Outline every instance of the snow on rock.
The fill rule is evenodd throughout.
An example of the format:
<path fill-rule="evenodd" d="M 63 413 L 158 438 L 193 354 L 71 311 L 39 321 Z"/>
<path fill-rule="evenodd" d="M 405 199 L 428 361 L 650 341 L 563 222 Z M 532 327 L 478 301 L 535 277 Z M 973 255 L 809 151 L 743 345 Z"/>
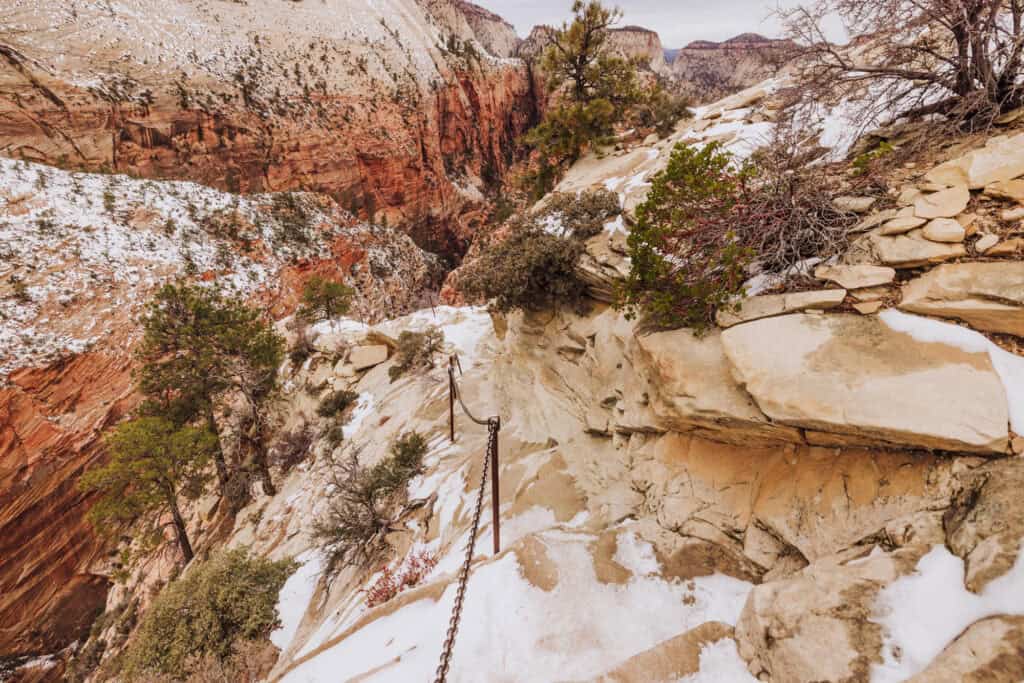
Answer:
<path fill-rule="evenodd" d="M 131 313 L 137 312 L 153 288 L 176 277 L 207 275 L 234 296 L 246 297 L 275 286 L 275 275 L 293 257 L 326 255 L 324 240 L 298 241 L 289 238 L 269 213 L 270 198 L 266 195 L 236 196 L 193 183 L 143 181 L 123 176 L 67 172 L 43 165 L 0 158 L 0 283 L 0 370 L 0 378 L 26 364 L 35 364 L 81 352 L 102 339 L 121 332 Z M 310 230 L 333 232 L 337 227 L 316 212 Z M 23 285 L 23 295 L 14 290 L 15 283 Z"/>
<path fill-rule="evenodd" d="M 302 564 L 287 580 L 279 595 L 277 610 L 281 625 L 270 634 L 270 641 L 283 652 L 288 649 L 316 591 L 323 569 L 319 555 L 311 550 L 295 559 Z"/>
<path fill-rule="evenodd" d="M 971 353 L 988 353 L 994 369 L 1002 382 L 1006 396 L 1011 428 L 1019 434 L 1024 434 L 1024 358 L 1001 348 L 979 332 L 955 324 L 909 314 L 893 309 L 887 309 L 878 315 L 892 329 L 908 334 L 918 341 L 948 344 Z"/>
<path fill-rule="evenodd" d="M 481 306 L 472 307 L 437 306 L 429 309 L 424 309 L 403 317 L 394 319 L 380 325 L 380 330 L 395 337 L 403 330 L 422 331 L 432 326 L 438 328 L 444 333 L 445 341 L 453 346 L 459 356 L 463 371 L 471 369 L 479 355 L 481 343 L 493 333 L 493 325 L 486 308 Z"/>
<path fill-rule="evenodd" d="M 918 562 L 915 572 L 890 584 L 877 596 L 875 621 L 884 628 L 883 663 L 872 667 L 872 683 L 894 683 L 905 680 L 925 669 L 932 660 L 969 625 L 983 618 L 999 614 L 1024 615 L 1024 553 L 1020 553 L 1010 571 L 987 584 L 980 594 L 971 593 L 964 586 L 964 562 L 944 546 L 938 544 Z"/>
<path fill-rule="evenodd" d="M 558 679 L 583 679 L 601 674 L 613 665 L 664 640 L 707 621 L 735 622 L 751 584 L 719 575 L 695 578 L 690 585 L 646 573 L 633 571 L 625 586 L 599 581 L 590 548 L 595 539 L 589 534 L 550 530 L 531 537 L 532 542 L 478 565 L 470 577 L 461 628 L 453 659 L 449 681 L 479 681 L 483 671 L 494 680 L 533 682 Z M 325 643 L 316 656 L 286 673 L 284 681 L 361 680 L 379 682 L 429 679 L 436 666 L 456 588 L 451 582 L 437 600 L 427 596 Z M 557 578 L 554 584 L 534 585 L 528 563 L 535 559 L 528 549 L 554 564 Z M 644 618 L 623 622 L 622 614 L 644 614 Z"/>
<path fill-rule="evenodd" d="M 701 650 L 699 662 L 700 667 L 699 671 L 683 678 L 679 679 L 678 683 L 754 683 L 758 680 L 751 675 L 739 655 L 735 641 L 731 639 L 726 638 L 704 646 Z"/>

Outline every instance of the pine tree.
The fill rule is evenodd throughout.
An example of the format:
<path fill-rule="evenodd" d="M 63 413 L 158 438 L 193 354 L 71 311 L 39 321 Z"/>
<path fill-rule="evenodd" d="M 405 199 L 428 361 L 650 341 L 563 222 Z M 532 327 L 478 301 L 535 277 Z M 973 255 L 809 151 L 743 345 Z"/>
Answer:
<path fill-rule="evenodd" d="M 81 490 L 100 493 L 101 497 L 88 513 L 93 523 L 99 529 L 109 522 L 130 523 L 141 517 L 147 518 L 150 524 L 159 525 L 160 516 L 170 513 L 178 544 L 186 565 L 194 556 L 180 508 L 180 500 L 194 500 L 202 494 L 209 480 L 209 463 L 216 444 L 216 436 L 205 429 L 177 425 L 170 420 L 158 417 L 141 417 L 118 425 L 107 441 L 111 456 L 108 464 L 88 470 L 80 480 Z"/>
<path fill-rule="evenodd" d="M 284 342 L 256 309 L 226 298 L 217 291 L 197 286 L 168 284 L 157 293 L 142 321 L 145 332 L 139 352 L 143 364 L 138 374 L 139 388 L 147 398 L 141 412 L 166 418 L 179 425 L 202 423 L 212 434 L 220 434 L 216 408 L 234 391 L 244 397 L 250 410 L 241 427 L 241 437 L 267 493 L 272 495 L 274 491 L 266 461 L 267 408 L 277 389 L 277 369 L 283 357 Z M 218 441 L 213 453 L 221 494 L 228 494 L 228 482 L 232 474 Z"/>
<path fill-rule="evenodd" d="M 355 291 L 341 282 L 329 280 L 318 275 L 314 275 L 306 283 L 303 290 L 302 305 L 298 312 L 299 317 L 311 321 L 325 319 L 330 319 L 348 312 Z"/>

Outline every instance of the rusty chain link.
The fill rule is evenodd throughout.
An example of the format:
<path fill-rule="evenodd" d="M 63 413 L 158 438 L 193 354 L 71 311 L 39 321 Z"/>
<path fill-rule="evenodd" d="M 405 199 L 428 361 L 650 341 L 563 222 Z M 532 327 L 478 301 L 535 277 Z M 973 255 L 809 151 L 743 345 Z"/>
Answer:
<path fill-rule="evenodd" d="M 497 464 L 498 433 L 500 429 L 500 417 L 492 417 L 484 421 L 477 420 L 466 408 L 458 391 L 454 376 L 455 359 L 449 366 L 450 386 L 451 390 L 470 419 L 479 424 L 485 424 L 488 428 L 488 436 L 478 494 L 469 537 L 466 545 L 464 561 L 460 570 L 456 595 L 443 648 L 434 683 L 445 683 L 459 626 L 474 551 L 478 533 L 489 467 L 492 460 Z"/>

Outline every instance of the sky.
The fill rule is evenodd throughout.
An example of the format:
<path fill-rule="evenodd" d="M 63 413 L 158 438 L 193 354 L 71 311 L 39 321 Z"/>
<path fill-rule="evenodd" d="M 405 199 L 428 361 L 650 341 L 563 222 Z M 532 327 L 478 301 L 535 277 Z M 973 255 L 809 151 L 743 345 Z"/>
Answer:
<path fill-rule="evenodd" d="M 771 37 L 780 37 L 781 28 L 776 20 L 770 16 L 779 3 L 775 0 L 616 0 L 607 0 L 606 4 L 617 5 L 624 13 L 623 25 L 632 24 L 643 26 L 659 32 L 665 48 L 677 48 L 697 39 L 720 41 L 744 32 L 755 32 Z M 473 0 L 478 4 L 499 14 L 512 23 L 520 36 L 525 37 L 534 25 L 543 23 L 557 25 L 568 18 L 571 0 Z M 796 0 L 782 0 L 781 5 L 788 6 L 799 4 Z"/>

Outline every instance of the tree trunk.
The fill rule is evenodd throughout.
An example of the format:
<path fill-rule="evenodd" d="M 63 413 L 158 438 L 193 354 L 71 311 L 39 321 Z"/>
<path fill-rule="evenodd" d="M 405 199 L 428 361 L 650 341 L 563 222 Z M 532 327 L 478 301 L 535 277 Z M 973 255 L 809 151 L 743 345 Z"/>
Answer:
<path fill-rule="evenodd" d="M 185 566 L 194 558 L 194 553 L 187 535 L 185 524 L 178 507 L 176 497 L 171 493 L 168 500 L 172 515 L 173 521 L 176 531 L 179 547 L 182 553 Z"/>
<path fill-rule="evenodd" d="M 262 439 L 254 439 L 252 444 L 254 455 L 254 464 L 260 477 L 265 494 L 269 496 L 273 496 L 277 493 L 276 488 L 273 483 L 269 468 L 267 456 L 266 447 Z"/>
<path fill-rule="evenodd" d="M 226 493 L 226 488 L 229 476 L 228 469 L 220 443 L 218 430 L 212 406 L 208 406 L 206 412 L 206 419 L 207 427 L 215 437 L 216 441 L 214 447 L 213 457 L 215 464 L 218 482 L 218 488 L 222 498 Z"/>

